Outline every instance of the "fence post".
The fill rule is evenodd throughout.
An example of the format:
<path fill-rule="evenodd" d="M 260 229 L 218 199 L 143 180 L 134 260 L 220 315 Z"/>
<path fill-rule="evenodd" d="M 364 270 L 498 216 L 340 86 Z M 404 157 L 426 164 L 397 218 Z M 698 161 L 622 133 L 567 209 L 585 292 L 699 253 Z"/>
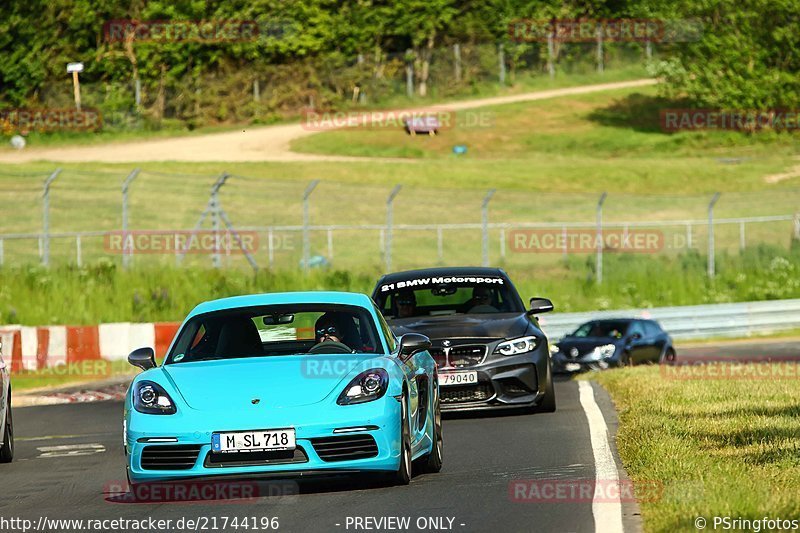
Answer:
<path fill-rule="evenodd" d="M 719 198 L 721 193 L 717 192 L 714 195 L 708 205 L 708 262 L 707 271 L 708 277 L 713 278 L 715 275 L 715 252 L 714 237 L 713 214 L 713 209 Z"/>
<path fill-rule="evenodd" d="M 57 178 L 61 171 L 61 168 L 57 168 L 46 180 L 44 184 L 43 199 L 43 241 L 41 253 L 42 263 L 45 267 L 49 266 L 50 239 L 49 232 L 49 193 L 52 182 Z"/>
<path fill-rule="evenodd" d="M 414 94 L 414 84 L 413 80 L 414 74 L 413 57 L 413 53 L 411 49 L 407 49 L 405 58 L 406 64 L 406 90 L 408 98 L 412 98 Z"/>
<path fill-rule="evenodd" d="M 272 226 L 268 230 L 268 258 L 269 268 L 272 269 L 274 262 L 274 247 L 273 240 L 274 236 Z"/>
<path fill-rule="evenodd" d="M 443 231 L 441 226 L 437 226 L 437 254 L 439 265 L 443 264 Z"/>
<path fill-rule="evenodd" d="M 2 267 L 4 263 L 4 240 L 0 238 L 0 267 Z"/>
<path fill-rule="evenodd" d="M 506 254 L 505 230 L 505 227 L 501 227 L 500 232 L 500 255 L 502 260 L 505 260 Z"/>
<path fill-rule="evenodd" d="M 596 255 L 596 268 L 597 276 L 596 280 L 598 284 L 602 284 L 603 280 L 603 245 L 602 226 L 603 222 L 602 217 L 602 208 L 607 196 L 607 192 L 603 192 L 598 201 L 596 209 L 596 244 L 597 248 Z"/>
<path fill-rule="evenodd" d="M 551 79 L 555 77 L 554 59 L 554 47 L 553 36 L 552 32 L 547 35 L 547 67 L 549 75 Z"/>
<path fill-rule="evenodd" d="M 740 240 L 740 251 L 744 251 L 746 247 L 745 221 L 740 221 L 740 236 L 739 234 Z"/>
<path fill-rule="evenodd" d="M 800 240 L 800 213 L 795 213 L 794 220 L 794 239 L 796 240 Z"/>
<path fill-rule="evenodd" d="M 502 42 L 498 44 L 498 52 L 499 74 L 499 81 L 500 85 L 504 85 L 506 78 L 506 73 L 505 56 L 504 45 Z"/>
<path fill-rule="evenodd" d="M 211 192 L 210 206 L 212 222 L 212 229 L 214 237 L 214 252 L 212 258 L 214 268 L 221 268 L 220 238 L 219 234 L 220 228 L 221 209 L 218 194 L 221 188 L 230 176 L 227 172 L 224 172 L 218 179 L 212 187 Z"/>
<path fill-rule="evenodd" d="M 456 83 L 461 81 L 462 71 L 461 57 L 460 44 L 456 42 L 453 46 L 454 60 L 454 74 Z"/>
<path fill-rule="evenodd" d="M 306 273 L 309 269 L 310 255 L 309 215 L 309 197 L 318 184 L 320 180 L 314 180 L 309 183 L 304 192 L 303 199 L 303 269 Z"/>
<path fill-rule="evenodd" d="M 489 266 L 489 260 L 488 239 L 489 241 L 488 232 L 488 206 L 491 199 L 495 193 L 497 189 L 490 189 L 484 198 L 482 204 L 482 266 L 487 267 Z"/>
<path fill-rule="evenodd" d="M 687 222 L 686 227 L 686 241 L 687 251 L 693 248 L 692 238 L 693 240 L 692 232 L 692 224 Z"/>
<path fill-rule="evenodd" d="M 332 260 L 334 256 L 333 241 L 333 230 L 330 228 L 328 228 L 327 233 L 327 246 L 328 260 Z"/>
<path fill-rule="evenodd" d="M 604 73 L 604 65 L 603 42 L 602 27 L 602 23 L 598 23 L 596 31 L 597 39 L 597 69 L 598 73 Z"/>
<path fill-rule="evenodd" d="M 76 238 L 76 261 L 78 268 L 82 267 L 82 246 L 81 235 L 77 233 Z"/>
<path fill-rule="evenodd" d="M 127 247 L 128 239 L 128 218 L 129 214 L 128 201 L 128 194 L 130 185 L 140 172 L 140 169 L 136 168 L 127 176 L 122 185 L 122 231 L 123 245 L 122 249 L 123 259 L 123 268 L 129 268 L 130 262 L 130 256 L 133 252 L 133 250 Z"/>
<path fill-rule="evenodd" d="M 391 272 L 392 260 L 392 248 L 393 226 L 393 201 L 403 186 L 398 184 L 391 191 L 386 201 L 387 213 L 385 247 L 384 255 L 385 257 L 385 267 L 387 273 Z"/>

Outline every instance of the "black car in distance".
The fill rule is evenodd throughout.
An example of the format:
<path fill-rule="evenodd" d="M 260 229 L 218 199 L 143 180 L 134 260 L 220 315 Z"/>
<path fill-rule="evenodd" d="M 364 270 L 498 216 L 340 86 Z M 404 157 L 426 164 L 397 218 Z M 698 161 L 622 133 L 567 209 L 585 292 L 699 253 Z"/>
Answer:
<path fill-rule="evenodd" d="M 602 370 L 612 367 L 620 367 L 638 364 L 651 363 L 674 362 L 676 354 L 671 338 L 655 320 L 633 318 L 591 320 L 579 326 L 576 330 L 550 346 L 554 372 L 559 373 L 570 373 L 591 370 Z"/>
<path fill-rule="evenodd" d="M 535 315 L 553 310 L 553 304 L 547 298 L 532 298 L 527 308 L 506 273 L 499 268 L 434 268 L 394 273 L 382 276 L 371 295 L 397 336 L 412 332 L 426 335 L 432 342 L 431 353 L 438 365 L 441 408 L 448 411 L 512 408 L 524 408 L 537 412 L 554 412 L 556 407 L 548 343 Z"/>

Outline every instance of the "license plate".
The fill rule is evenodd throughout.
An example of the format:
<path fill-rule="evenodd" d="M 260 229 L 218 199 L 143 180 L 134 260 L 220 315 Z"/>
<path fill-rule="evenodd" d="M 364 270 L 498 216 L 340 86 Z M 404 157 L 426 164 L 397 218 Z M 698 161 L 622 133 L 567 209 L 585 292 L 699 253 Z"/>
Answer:
<path fill-rule="evenodd" d="M 287 429 L 265 430 L 218 433 L 212 433 L 212 452 L 221 453 L 244 451 L 292 450 L 296 449 L 296 437 L 294 428 Z"/>
<path fill-rule="evenodd" d="M 457 385 L 474 384 L 478 382 L 478 376 L 476 371 L 466 371 L 464 372 L 447 372 L 439 374 L 440 382 L 440 386 L 450 386 Z"/>
<path fill-rule="evenodd" d="M 565 370 L 568 372 L 573 372 L 578 371 L 581 369 L 581 365 L 577 363 L 566 363 L 565 366 Z"/>

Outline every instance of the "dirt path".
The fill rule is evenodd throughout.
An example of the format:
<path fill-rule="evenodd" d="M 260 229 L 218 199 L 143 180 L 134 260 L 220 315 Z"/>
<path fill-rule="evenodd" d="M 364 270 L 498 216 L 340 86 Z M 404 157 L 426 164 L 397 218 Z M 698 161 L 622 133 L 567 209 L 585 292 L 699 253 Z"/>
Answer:
<path fill-rule="evenodd" d="M 357 161 L 363 158 L 296 153 L 290 150 L 290 142 L 295 139 L 318 133 L 317 129 L 312 130 L 302 123 L 275 126 L 250 127 L 237 131 L 184 137 L 113 143 L 89 146 L 30 149 L 12 152 L 0 152 L 0 163 L 20 163 L 41 160 L 65 162 L 83 162 L 87 161 L 108 162 L 187 161 L 193 162 L 210 161 L 243 162 L 276 161 Z M 640 87 L 655 84 L 656 80 L 643 79 L 631 81 L 538 91 L 515 95 L 469 100 L 434 106 L 421 107 L 396 111 L 400 112 L 434 107 L 456 111 L 496 105 L 538 100 L 618 89 Z"/>

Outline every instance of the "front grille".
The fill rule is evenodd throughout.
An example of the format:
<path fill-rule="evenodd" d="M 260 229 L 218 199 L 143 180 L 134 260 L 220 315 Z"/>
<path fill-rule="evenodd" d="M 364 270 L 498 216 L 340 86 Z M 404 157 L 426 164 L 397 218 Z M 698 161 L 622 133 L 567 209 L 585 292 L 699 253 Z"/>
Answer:
<path fill-rule="evenodd" d="M 303 448 L 298 446 L 295 450 L 281 450 L 248 452 L 244 451 L 224 453 L 217 453 L 209 452 L 206 456 L 204 463 L 205 467 L 255 466 L 296 463 L 304 463 L 309 460 Z"/>
<path fill-rule="evenodd" d="M 450 349 L 449 356 L 450 365 L 456 367 L 465 367 L 477 365 L 481 363 L 486 355 L 487 347 L 486 345 L 464 345 L 460 346 L 455 346 Z"/>
<path fill-rule="evenodd" d="M 147 446 L 142 449 L 141 464 L 142 469 L 151 470 L 184 470 L 191 469 L 195 464 L 202 445 L 161 445 L 157 446 Z"/>
<path fill-rule="evenodd" d="M 487 383 L 480 383 L 476 385 L 450 386 L 440 388 L 440 401 L 444 404 L 449 404 L 471 402 L 486 401 L 492 396 L 493 392 L 492 386 Z"/>
<path fill-rule="evenodd" d="M 367 458 L 377 456 L 378 454 L 378 448 L 374 438 L 370 435 L 352 435 L 354 436 L 328 437 L 311 439 L 314 449 L 321 459 L 326 462 L 333 462 Z"/>

